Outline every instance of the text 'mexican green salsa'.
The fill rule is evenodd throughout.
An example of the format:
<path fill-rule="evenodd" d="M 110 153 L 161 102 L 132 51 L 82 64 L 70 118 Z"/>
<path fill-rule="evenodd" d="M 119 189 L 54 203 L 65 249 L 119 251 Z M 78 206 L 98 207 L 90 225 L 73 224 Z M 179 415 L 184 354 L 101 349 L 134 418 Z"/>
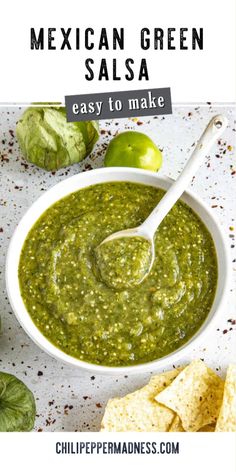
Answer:
<path fill-rule="evenodd" d="M 149 186 L 127 182 L 110 182 L 91 186 L 71 194 L 57 202 L 46 210 L 29 232 L 22 250 L 19 266 L 19 277 L 21 292 L 26 307 L 35 324 L 48 340 L 64 352 L 81 360 L 101 365 L 114 366 L 134 365 L 158 359 L 177 349 L 193 336 L 205 320 L 213 303 L 217 281 L 217 262 L 213 240 L 201 220 L 187 205 L 179 201 L 165 218 L 156 233 L 155 240 L 156 257 L 150 273 L 140 285 L 125 285 L 127 273 L 119 273 L 118 285 L 101 276 L 97 248 L 106 237 L 115 232 L 140 225 L 147 217 L 163 196 L 163 190 Z M 137 248 L 132 260 L 136 268 L 142 267 L 142 251 Z M 128 246 L 122 245 L 120 260 L 125 266 Z M 118 249 L 109 253 L 109 257 L 120 258 Z"/>

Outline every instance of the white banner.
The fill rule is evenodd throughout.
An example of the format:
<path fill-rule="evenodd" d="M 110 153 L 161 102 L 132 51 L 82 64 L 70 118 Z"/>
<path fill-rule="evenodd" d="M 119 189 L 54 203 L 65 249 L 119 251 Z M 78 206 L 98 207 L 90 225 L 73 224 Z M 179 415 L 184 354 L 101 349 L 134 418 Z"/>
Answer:
<path fill-rule="evenodd" d="M 216 472 L 235 472 L 235 433 L 170 433 L 166 434 L 156 433 L 84 433 L 24 433 L 0 433 L 0 448 L 1 464 L 10 472 L 17 470 L 28 472 L 38 472 L 54 470 L 61 472 L 68 470 L 78 470 L 112 472 L 123 470 L 160 470 L 180 472 L 205 472 L 209 470 Z"/>
<path fill-rule="evenodd" d="M 65 95 L 166 87 L 171 87 L 172 102 L 204 102 L 208 101 L 229 102 L 235 101 L 235 0 L 226 0 L 222 3 L 211 0 L 199 0 L 195 2 L 187 0 L 148 0 L 141 2 L 121 0 L 115 5 L 109 0 L 83 2 L 76 0 L 67 2 L 55 0 L 35 2 L 31 0 L 3 0 L 1 4 L 0 19 L 0 58 L 1 64 L 0 87 L 0 102 L 64 101 Z M 114 38 L 114 29 L 123 30 L 123 43 Z M 31 48 L 31 38 L 34 43 L 40 39 L 40 33 L 44 49 L 40 49 L 42 42 L 38 45 L 39 49 Z M 101 29 L 106 28 L 105 35 L 101 38 Z"/>

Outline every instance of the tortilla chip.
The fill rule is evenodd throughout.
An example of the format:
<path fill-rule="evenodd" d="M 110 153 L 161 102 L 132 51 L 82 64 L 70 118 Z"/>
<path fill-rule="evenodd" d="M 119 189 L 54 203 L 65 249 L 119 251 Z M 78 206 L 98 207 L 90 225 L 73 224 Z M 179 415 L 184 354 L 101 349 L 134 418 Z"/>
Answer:
<path fill-rule="evenodd" d="M 182 423 L 178 415 L 176 415 L 168 431 L 171 432 L 185 432 L 185 430 L 183 428 Z"/>
<path fill-rule="evenodd" d="M 108 401 L 102 422 L 101 431 L 109 431 L 124 432 L 128 431 L 139 432 L 158 432 L 168 431 L 169 428 L 174 418 L 175 413 L 165 406 L 158 404 L 154 398 L 160 392 L 172 382 L 179 373 L 180 369 L 166 372 L 151 378 L 149 384 L 138 390 L 122 398 L 115 398 Z"/>
<path fill-rule="evenodd" d="M 216 422 L 222 401 L 223 395 L 224 382 L 209 368 L 200 360 L 196 360 L 186 367 L 176 378 L 169 387 L 164 390 L 155 397 L 158 402 L 175 411 L 181 419 L 184 430 L 191 432 L 197 431 L 204 426 Z"/>
<path fill-rule="evenodd" d="M 185 432 L 184 427 L 183 429 L 182 423 L 178 415 L 176 415 L 169 429 L 169 432 Z M 214 422 L 214 424 L 203 426 L 205 427 L 200 428 L 200 430 L 196 432 L 214 432 L 215 430 L 216 425 Z"/>
<path fill-rule="evenodd" d="M 217 422 L 215 432 L 236 432 L 236 365 L 229 365 L 226 376 L 224 391 L 222 404 Z"/>
<path fill-rule="evenodd" d="M 216 425 L 215 423 L 213 424 L 207 425 L 199 429 L 198 432 L 214 432 L 215 430 Z"/>

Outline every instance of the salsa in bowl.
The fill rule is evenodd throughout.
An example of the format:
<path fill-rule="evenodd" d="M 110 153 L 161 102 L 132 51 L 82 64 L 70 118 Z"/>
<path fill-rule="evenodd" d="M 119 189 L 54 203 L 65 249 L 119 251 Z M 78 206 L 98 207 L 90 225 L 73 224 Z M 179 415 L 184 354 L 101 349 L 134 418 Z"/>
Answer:
<path fill-rule="evenodd" d="M 117 168 L 93 171 L 70 178 L 54 187 L 43 195 L 31 208 L 20 223 L 13 238 L 9 249 L 7 269 L 7 282 L 10 301 L 21 322 L 31 336 L 33 327 L 39 344 L 50 353 L 75 365 L 104 370 L 127 370 L 148 369 L 152 363 L 167 363 L 178 357 L 202 334 L 215 316 L 223 300 L 227 266 L 224 242 L 218 226 L 203 205 L 187 193 L 176 204 L 159 227 L 155 239 L 156 256 L 151 272 L 142 283 L 134 287 L 114 287 L 102 279 L 96 259 L 96 249 L 105 238 L 114 232 L 141 224 L 156 205 L 170 185 L 169 181 L 149 172 Z M 126 248 L 118 255 L 125 260 L 130 256 Z M 24 312 L 24 317 L 16 304 L 16 292 Z M 15 279 L 17 290 L 11 290 L 10 277 Z M 138 250 L 134 264 L 140 264 Z M 17 256 L 10 261 L 15 248 Z M 108 257 L 118 257 L 116 253 Z"/>

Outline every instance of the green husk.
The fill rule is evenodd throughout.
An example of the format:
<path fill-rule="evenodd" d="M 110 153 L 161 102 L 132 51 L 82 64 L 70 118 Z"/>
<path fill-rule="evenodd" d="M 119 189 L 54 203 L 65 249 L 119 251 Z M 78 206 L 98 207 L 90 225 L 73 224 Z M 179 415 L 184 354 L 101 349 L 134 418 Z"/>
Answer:
<path fill-rule="evenodd" d="M 34 426 L 36 410 L 34 397 L 32 393 L 24 383 L 12 375 L 4 372 L 0 372 L 0 432 L 17 432 L 30 431 Z"/>
<path fill-rule="evenodd" d="M 26 160 L 36 165 L 49 171 L 54 171 L 72 165 L 81 161 L 91 152 L 99 136 L 99 129 L 98 122 L 94 121 L 89 121 L 70 123 L 66 122 L 66 111 L 64 107 L 30 107 L 24 112 L 17 125 L 16 129 L 16 133 L 19 144 L 23 154 Z"/>

